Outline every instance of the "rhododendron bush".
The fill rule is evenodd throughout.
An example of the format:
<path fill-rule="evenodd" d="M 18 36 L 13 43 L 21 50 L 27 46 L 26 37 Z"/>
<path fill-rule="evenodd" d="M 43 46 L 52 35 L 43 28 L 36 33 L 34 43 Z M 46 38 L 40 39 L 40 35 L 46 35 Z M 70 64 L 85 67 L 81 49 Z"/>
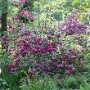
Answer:
<path fill-rule="evenodd" d="M 83 65 L 83 57 L 82 51 L 76 50 L 69 47 L 68 46 L 62 39 L 63 35 L 63 33 L 58 31 L 44 31 L 35 33 L 37 32 L 35 31 L 29 31 L 32 29 L 26 28 L 25 27 L 23 31 L 23 26 L 19 28 L 21 29 L 16 31 L 18 32 L 18 36 L 14 36 L 13 41 L 12 41 L 14 45 L 10 50 L 12 51 L 10 52 L 14 52 L 14 60 L 13 62 L 9 64 L 9 68 L 11 73 L 17 72 L 21 72 L 23 69 L 30 77 L 31 78 L 36 77 L 37 73 L 39 75 L 48 75 L 53 76 L 57 74 L 58 73 L 63 75 L 68 74 L 68 75 L 73 74 L 73 75 L 77 72 L 81 71 L 81 69 Z M 14 31 L 10 33 L 14 33 Z"/>
<path fill-rule="evenodd" d="M 64 22 L 60 25 L 60 30 L 61 30 L 67 34 L 68 35 L 72 35 L 76 34 L 80 35 L 81 34 L 85 34 L 87 30 L 87 26 L 81 22 L 78 18 L 78 13 L 80 12 L 76 12 L 74 11 L 72 12 L 71 13 L 71 14 L 67 16 L 67 17 Z"/>

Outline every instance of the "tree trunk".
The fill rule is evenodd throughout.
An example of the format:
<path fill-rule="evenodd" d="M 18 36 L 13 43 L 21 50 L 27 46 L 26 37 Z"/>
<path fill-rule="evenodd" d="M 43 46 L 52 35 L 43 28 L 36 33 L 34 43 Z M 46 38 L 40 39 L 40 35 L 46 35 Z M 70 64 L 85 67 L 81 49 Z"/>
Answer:
<path fill-rule="evenodd" d="M 2 12 L 1 21 L 1 36 L 5 35 L 4 34 L 7 30 L 7 12 L 3 13 Z"/>

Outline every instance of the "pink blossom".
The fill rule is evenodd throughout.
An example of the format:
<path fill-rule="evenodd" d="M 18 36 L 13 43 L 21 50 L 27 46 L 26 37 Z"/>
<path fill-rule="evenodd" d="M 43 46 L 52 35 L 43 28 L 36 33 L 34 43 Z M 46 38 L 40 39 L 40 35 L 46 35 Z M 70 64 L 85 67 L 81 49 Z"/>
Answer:
<path fill-rule="evenodd" d="M 27 73 L 30 74 L 33 72 L 30 70 L 28 70 Z"/>
<path fill-rule="evenodd" d="M 22 9 L 21 14 L 25 14 L 25 12 L 27 11 L 23 10 Z"/>
<path fill-rule="evenodd" d="M 20 0 L 24 3 L 27 1 L 25 0 Z"/>
<path fill-rule="evenodd" d="M 70 50 L 71 54 L 75 55 L 76 53 L 77 55 L 77 51 L 72 49 Z"/>
<path fill-rule="evenodd" d="M 41 24 L 41 29 L 45 28 L 45 25 L 43 24 Z"/>
<path fill-rule="evenodd" d="M 36 19 L 35 18 L 34 16 L 31 16 L 30 19 L 32 22 Z"/>
<path fill-rule="evenodd" d="M 84 63 L 81 59 L 79 62 L 80 65 L 84 64 Z"/>
<path fill-rule="evenodd" d="M 70 70 L 66 70 L 65 73 L 66 74 L 70 74 Z"/>

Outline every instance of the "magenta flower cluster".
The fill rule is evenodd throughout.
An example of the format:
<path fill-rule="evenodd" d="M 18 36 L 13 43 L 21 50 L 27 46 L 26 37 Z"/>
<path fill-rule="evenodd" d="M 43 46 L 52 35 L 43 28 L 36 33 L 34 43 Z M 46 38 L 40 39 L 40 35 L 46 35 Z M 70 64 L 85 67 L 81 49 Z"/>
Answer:
<path fill-rule="evenodd" d="M 57 44 L 54 42 L 48 41 L 47 39 L 43 38 L 39 37 L 41 36 L 36 37 L 35 35 L 30 33 L 31 32 L 25 32 L 23 37 L 16 43 L 19 48 L 18 53 L 20 53 L 22 57 L 27 55 L 34 54 L 38 54 L 51 53 L 52 51 L 56 51 L 57 49 Z M 22 33 L 21 35 L 23 35 Z"/>
<path fill-rule="evenodd" d="M 22 16 L 28 18 L 26 19 L 30 19 L 32 22 L 36 19 L 35 18 L 32 14 L 33 13 L 28 13 L 27 11 L 23 10 L 20 12 L 20 16 L 21 14 Z"/>

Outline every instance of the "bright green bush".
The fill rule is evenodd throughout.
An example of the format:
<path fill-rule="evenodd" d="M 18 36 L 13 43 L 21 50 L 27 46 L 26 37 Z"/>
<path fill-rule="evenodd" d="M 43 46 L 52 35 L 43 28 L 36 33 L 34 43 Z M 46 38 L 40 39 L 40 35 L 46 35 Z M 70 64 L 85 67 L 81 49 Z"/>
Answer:
<path fill-rule="evenodd" d="M 28 84 L 27 84 L 24 82 L 21 87 L 22 90 L 59 90 L 57 86 L 56 80 L 49 78 L 51 77 L 45 77 L 47 78 L 39 79 L 28 79 Z"/>

